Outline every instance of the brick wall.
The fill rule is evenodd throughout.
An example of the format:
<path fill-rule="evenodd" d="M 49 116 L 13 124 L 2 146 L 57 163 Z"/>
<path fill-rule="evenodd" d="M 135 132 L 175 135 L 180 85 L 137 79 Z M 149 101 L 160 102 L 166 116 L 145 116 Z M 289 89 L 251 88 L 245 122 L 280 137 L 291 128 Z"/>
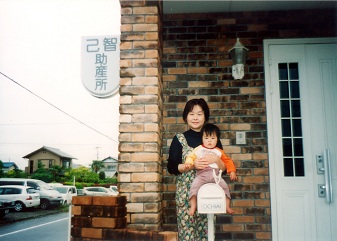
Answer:
<path fill-rule="evenodd" d="M 120 192 L 127 197 L 127 207 L 128 211 L 127 218 L 128 228 L 138 230 L 160 230 L 162 226 L 162 160 L 161 156 L 162 138 L 162 96 L 161 37 L 161 21 L 162 3 L 157 1 L 121 1 L 121 27 L 120 93 L 119 160 L 119 173 L 118 180 Z"/>
<path fill-rule="evenodd" d="M 271 240 L 271 221 L 268 164 L 264 74 L 263 39 L 328 37 L 337 36 L 335 28 L 330 26 L 336 26 L 336 10 L 309 10 L 302 11 L 255 12 L 215 14 L 184 14 L 164 15 L 163 30 L 163 56 L 162 60 L 164 96 L 163 119 L 164 132 L 163 141 L 163 166 L 166 167 L 167 154 L 172 139 L 176 133 L 186 131 L 186 125 L 181 118 L 183 107 L 188 99 L 202 97 L 208 102 L 211 109 L 211 115 L 210 122 L 218 125 L 222 131 L 221 139 L 225 152 L 231 156 L 238 168 L 239 180 L 234 183 L 225 177 L 230 186 L 233 199 L 232 205 L 237 214 L 232 216 L 228 215 L 221 215 L 217 216 L 216 240 Z M 176 230 L 176 221 L 174 196 L 175 186 L 175 177 L 171 175 L 164 169 L 163 213 L 165 230 Z M 245 69 L 246 74 L 242 80 L 233 80 L 231 73 L 231 61 L 227 51 L 234 46 L 237 36 L 249 51 L 247 63 Z M 235 145 L 235 134 L 238 130 L 246 132 L 247 144 L 243 145 Z"/>
<path fill-rule="evenodd" d="M 111 231 L 115 229 L 122 229 L 126 227 L 126 197 L 91 196 L 79 196 L 73 197 L 72 204 L 72 212 L 71 225 L 72 223 L 71 235 L 73 241 L 86 239 L 95 240 L 99 240 L 111 238 L 116 235 L 122 237 L 117 231 L 117 234 Z"/>
<path fill-rule="evenodd" d="M 126 216 L 127 212 L 126 203 L 126 196 L 77 196 L 73 197 L 71 210 L 72 214 L 71 223 L 72 226 L 71 231 L 71 241 L 96 241 L 100 240 L 111 241 L 119 241 L 123 240 L 128 241 L 177 241 L 177 234 L 174 232 L 159 232 L 142 231 L 126 229 Z"/>
<path fill-rule="evenodd" d="M 167 173 L 166 168 L 167 155 L 171 140 L 176 133 L 185 131 L 186 127 L 181 118 L 183 107 L 188 99 L 202 97 L 207 100 L 211 109 L 211 122 L 217 124 L 221 129 L 221 140 L 225 150 L 234 160 L 238 169 L 239 180 L 233 184 L 225 177 L 230 186 L 233 198 L 232 205 L 236 212 L 234 216 L 222 215 L 217 216 L 216 240 L 271 240 L 271 222 L 268 165 L 264 76 L 263 39 L 278 38 L 298 38 L 327 37 L 336 36 L 336 21 L 335 10 L 321 10 L 211 14 L 162 15 L 162 2 L 141 0 L 133 1 L 120 0 L 121 6 L 121 36 L 120 87 L 119 186 L 121 194 L 127 198 L 127 228 L 131 234 L 135 229 L 155 235 L 158 230 L 176 231 L 175 200 L 175 177 Z M 231 61 L 227 52 L 234 44 L 237 37 L 250 50 L 245 68 L 246 74 L 243 80 L 233 80 L 231 76 Z M 235 145 L 235 134 L 238 130 L 246 132 L 247 145 Z"/>

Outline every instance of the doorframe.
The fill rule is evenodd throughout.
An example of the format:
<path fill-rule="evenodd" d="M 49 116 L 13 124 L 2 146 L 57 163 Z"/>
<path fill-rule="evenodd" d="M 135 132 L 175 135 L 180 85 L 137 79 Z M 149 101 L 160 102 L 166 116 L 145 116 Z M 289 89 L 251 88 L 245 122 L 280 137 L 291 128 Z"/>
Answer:
<path fill-rule="evenodd" d="M 276 181 L 274 177 L 276 176 L 275 159 L 275 155 L 274 148 L 275 144 L 274 139 L 274 133 L 273 129 L 274 123 L 272 112 L 273 105 L 272 100 L 272 85 L 271 70 L 270 66 L 272 62 L 269 49 L 273 45 L 292 45 L 319 44 L 323 44 L 336 43 L 337 38 L 332 37 L 330 38 L 310 38 L 288 39 L 267 39 L 263 41 L 264 57 L 265 81 L 266 108 L 267 124 L 268 159 L 269 163 L 270 196 L 271 206 L 272 235 L 272 240 L 278 240 L 278 231 L 277 227 L 278 219 L 276 204 L 277 204 L 276 193 Z"/>

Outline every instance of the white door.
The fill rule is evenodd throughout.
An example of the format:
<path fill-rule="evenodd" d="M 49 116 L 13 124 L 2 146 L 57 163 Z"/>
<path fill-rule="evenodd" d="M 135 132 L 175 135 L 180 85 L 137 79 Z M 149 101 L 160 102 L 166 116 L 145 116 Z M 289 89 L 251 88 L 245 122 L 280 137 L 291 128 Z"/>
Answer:
<path fill-rule="evenodd" d="M 337 240 L 337 86 L 337 39 L 304 39 L 300 40 L 273 40 L 265 41 L 266 79 L 266 89 L 268 136 L 271 195 L 272 234 L 273 240 L 286 241 L 328 241 Z"/>

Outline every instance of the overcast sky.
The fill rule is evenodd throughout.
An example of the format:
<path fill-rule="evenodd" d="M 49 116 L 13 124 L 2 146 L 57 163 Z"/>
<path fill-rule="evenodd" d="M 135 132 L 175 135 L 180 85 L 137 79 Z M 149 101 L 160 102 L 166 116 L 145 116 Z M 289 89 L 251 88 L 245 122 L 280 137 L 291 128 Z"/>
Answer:
<path fill-rule="evenodd" d="M 100 99 L 92 96 L 84 87 L 81 80 L 81 36 L 90 36 L 114 35 L 120 33 L 120 9 L 119 0 L 0 0 L 0 72 L 10 78 L 7 78 L 0 74 L 0 159 L 4 162 L 10 161 L 14 162 L 22 169 L 28 165 L 28 160 L 22 157 L 44 146 L 57 148 L 78 159 L 73 161 L 79 164 L 88 165 L 98 158 L 103 159 L 109 156 L 118 158 L 119 93 L 108 98 Z"/>

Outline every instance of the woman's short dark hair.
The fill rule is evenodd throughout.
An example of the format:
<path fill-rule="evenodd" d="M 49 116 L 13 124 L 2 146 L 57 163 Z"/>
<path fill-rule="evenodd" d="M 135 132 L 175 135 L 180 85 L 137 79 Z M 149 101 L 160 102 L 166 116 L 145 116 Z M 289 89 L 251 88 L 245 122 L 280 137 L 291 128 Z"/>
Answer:
<path fill-rule="evenodd" d="M 200 106 L 203 111 L 204 111 L 205 121 L 206 123 L 209 119 L 209 116 L 210 114 L 208 105 L 204 99 L 202 98 L 198 98 L 200 99 L 192 99 L 187 102 L 184 109 L 183 114 L 183 119 L 186 123 L 187 121 L 187 116 L 189 112 L 191 112 L 196 105 Z"/>
<path fill-rule="evenodd" d="M 212 124 L 206 124 L 202 127 L 201 132 L 202 136 L 204 134 L 207 136 L 209 136 L 213 134 L 213 133 L 218 137 L 216 138 L 220 139 L 220 130 L 216 125 Z"/>

